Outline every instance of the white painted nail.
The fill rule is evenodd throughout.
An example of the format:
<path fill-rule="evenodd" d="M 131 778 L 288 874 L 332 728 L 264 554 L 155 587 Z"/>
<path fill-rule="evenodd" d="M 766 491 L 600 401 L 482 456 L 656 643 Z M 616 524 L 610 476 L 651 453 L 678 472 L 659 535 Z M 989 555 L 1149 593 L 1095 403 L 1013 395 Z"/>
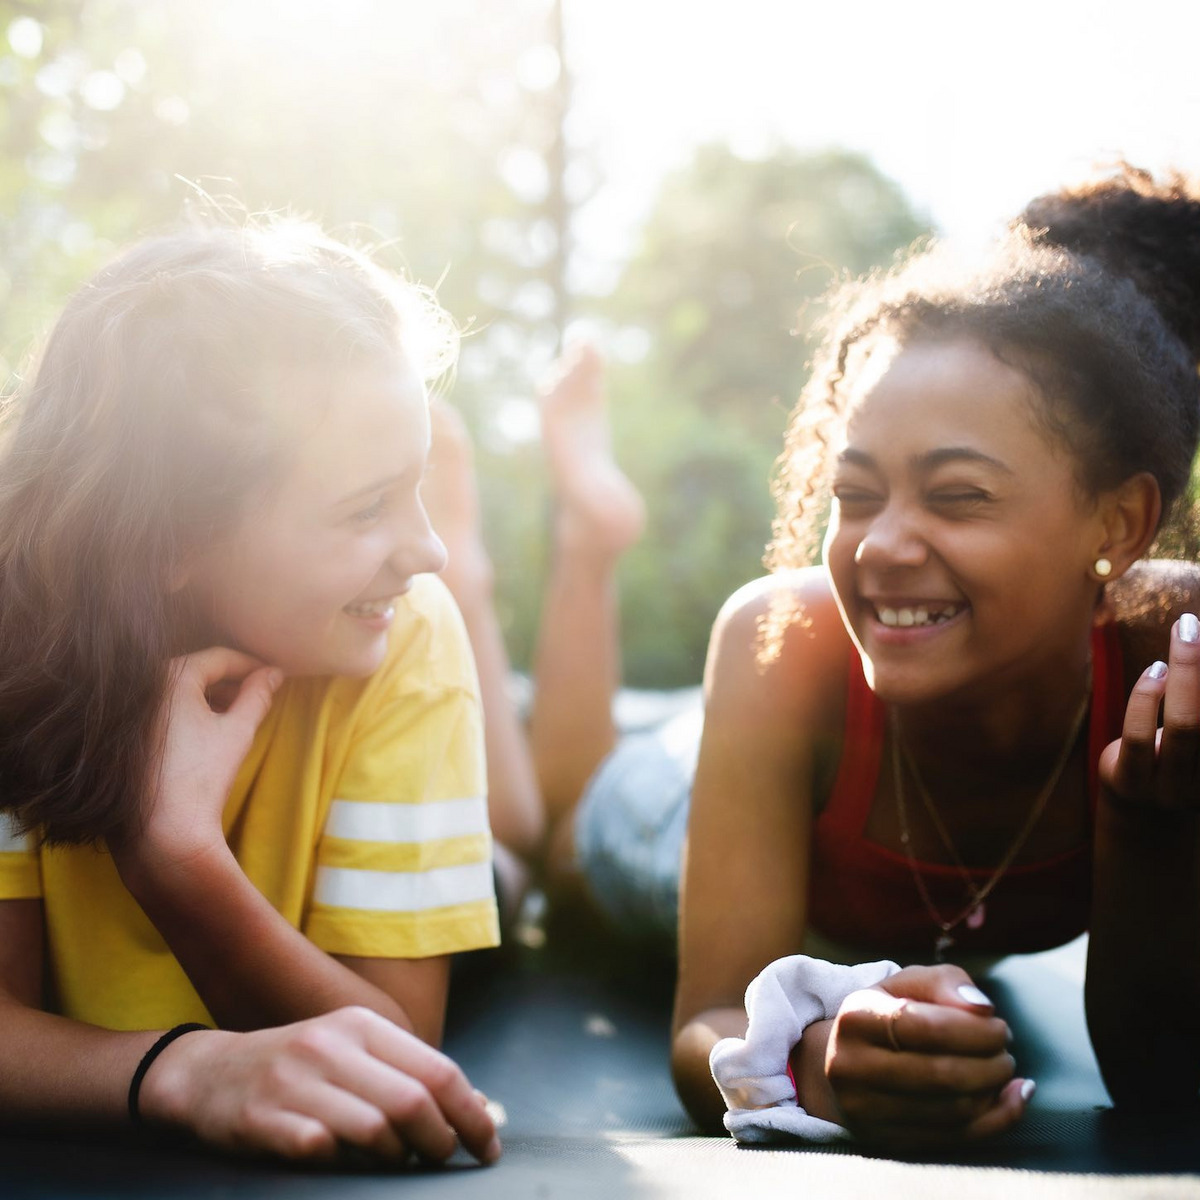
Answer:
<path fill-rule="evenodd" d="M 958 994 L 967 1002 L 973 1005 L 992 1007 L 992 1002 L 980 989 L 970 984 L 964 984 L 957 988 Z"/>
<path fill-rule="evenodd" d="M 1025 1079 L 1021 1085 L 1020 1094 L 1023 1102 L 1028 1102 L 1036 1090 L 1036 1082 L 1032 1079 Z"/>
<path fill-rule="evenodd" d="M 1147 673 L 1148 678 L 1155 680 L 1161 679 L 1166 676 L 1168 668 L 1166 663 L 1161 661 L 1156 661 L 1148 668 Z"/>
<path fill-rule="evenodd" d="M 1200 622 L 1194 614 L 1184 612 L 1179 619 L 1178 626 L 1180 639 L 1186 643 L 1196 643 L 1200 638 Z"/>

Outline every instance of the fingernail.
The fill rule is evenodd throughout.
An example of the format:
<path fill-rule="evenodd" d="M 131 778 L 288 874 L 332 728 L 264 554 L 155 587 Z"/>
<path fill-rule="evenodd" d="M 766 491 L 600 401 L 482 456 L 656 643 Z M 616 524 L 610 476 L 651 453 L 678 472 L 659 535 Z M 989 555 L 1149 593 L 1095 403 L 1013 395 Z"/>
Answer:
<path fill-rule="evenodd" d="M 487 1164 L 495 1163 L 501 1156 L 502 1152 L 501 1144 L 498 1135 L 493 1136 L 484 1153 L 483 1161 Z"/>
<path fill-rule="evenodd" d="M 1147 669 L 1147 674 L 1148 678 L 1156 680 L 1163 678 L 1167 673 L 1168 668 L 1166 663 L 1161 661 L 1156 661 Z"/>
<path fill-rule="evenodd" d="M 992 1007 L 992 1002 L 980 989 L 970 984 L 964 984 L 957 988 L 958 995 L 969 1004 L 981 1006 Z"/>
<path fill-rule="evenodd" d="M 1032 1079 L 1025 1079 L 1021 1085 L 1020 1092 L 1021 1098 L 1023 1102 L 1028 1102 L 1036 1090 L 1036 1082 Z"/>
<path fill-rule="evenodd" d="M 1200 622 L 1194 614 L 1184 612 L 1179 619 L 1178 626 L 1180 640 L 1187 643 L 1196 643 L 1200 638 Z"/>

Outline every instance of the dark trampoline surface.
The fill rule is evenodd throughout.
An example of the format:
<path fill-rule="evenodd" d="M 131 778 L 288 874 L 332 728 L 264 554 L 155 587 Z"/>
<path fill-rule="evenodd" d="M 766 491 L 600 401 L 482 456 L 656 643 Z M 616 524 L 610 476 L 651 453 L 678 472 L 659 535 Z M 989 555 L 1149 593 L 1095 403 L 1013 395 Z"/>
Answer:
<path fill-rule="evenodd" d="M 140 1144 L 114 1137 L 7 1131 L 0 1139 L 0 1197 L 164 1197 L 433 1198 L 768 1196 L 861 1197 L 1127 1197 L 1200 1198 L 1200 1114 L 1148 1117 L 1127 1116 L 1111 1110 L 1083 1028 L 1081 987 L 1083 948 L 1077 943 L 1049 954 L 1004 960 L 985 984 L 1016 1031 L 1015 1051 L 1021 1071 L 1040 1084 L 1027 1119 L 1006 1138 L 968 1154 L 909 1160 L 866 1153 L 857 1147 L 740 1150 L 727 1138 L 696 1136 L 675 1098 L 667 1066 L 671 978 L 661 959 L 618 949 L 578 927 L 551 931 L 551 949 L 515 951 L 505 962 L 460 973 L 446 1047 L 505 1113 L 505 1158 L 492 1169 L 476 1169 L 465 1156 L 440 1171 L 294 1170 L 270 1163 L 234 1161 L 182 1146 Z"/>

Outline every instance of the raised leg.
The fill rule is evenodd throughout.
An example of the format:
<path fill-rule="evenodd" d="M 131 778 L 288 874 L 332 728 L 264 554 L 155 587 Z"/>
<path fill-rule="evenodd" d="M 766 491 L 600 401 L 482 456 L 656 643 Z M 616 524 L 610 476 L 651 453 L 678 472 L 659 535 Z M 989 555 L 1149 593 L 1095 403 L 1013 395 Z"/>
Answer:
<path fill-rule="evenodd" d="M 528 743 L 508 691 L 510 666 L 493 604 L 493 567 L 483 543 L 471 441 L 459 414 L 436 399 L 431 405 L 433 436 L 429 469 L 421 491 L 435 529 L 448 547 L 448 562 L 442 576 L 460 607 L 475 656 L 484 710 L 490 817 L 498 848 L 496 868 L 502 875 L 515 869 L 501 847 L 529 862 L 540 852 L 546 826 L 542 801 Z"/>
<path fill-rule="evenodd" d="M 549 819 L 555 825 L 574 809 L 590 776 L 615 743 L 611 702 L 621 674 L 615 569 L 620 556 L 641 534 L 645 520 L 642 498 L 613 459 L 600 356 L 591 346 L 582 346 L 568 353 L 541 398 L 543 440 L 556 504 L 553 550 L 534 663 L 535 692 L 529 732 L 534 764 Z"/>

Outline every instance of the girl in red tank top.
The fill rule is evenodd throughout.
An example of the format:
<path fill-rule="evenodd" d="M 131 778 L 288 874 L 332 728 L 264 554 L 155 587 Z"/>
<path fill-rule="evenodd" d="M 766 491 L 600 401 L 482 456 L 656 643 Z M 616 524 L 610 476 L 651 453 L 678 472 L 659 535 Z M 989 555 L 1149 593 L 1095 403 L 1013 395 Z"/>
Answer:
<path fill-rule="evenodd" d="M 682 896 L 673 1062 L 680 1097 L 701 1124 L 719 1124 L 724 1106 L 707 1069 L 716 1041 L 745 1034 L 744 989 L 771 961 L 797 953 L 811 931 L 915 964 L 836 1002 L 791 1048 L 796 1102 L 810 1113 L 894 1145 L 991 1137 L 1020 1120 L 1032 1089 L 1008 1053 L 1005 1023 L 966 972 L 942 959 L 1045 949 L 1088 931 L 1087 1025 L 1110 1092 L 1119 1103 L 1194 1103 L 1200 1084 L 1200 885 L 1200 572 L 1192 564 L 1143 561 L 1167 514 L 1189 523 L 1184 494 L 1200 427 L 1200 189 L 1126 169 L 1114 178 L 1040 199 L 989 256 L 971 266 L 936 248 L 842 298 L 787 437 L 770 576 L 734 595 L 715 624 L 707 673 L 705 730 L 693 794 Z M 808 564 L 826 511 L 822 566 Z"/>

